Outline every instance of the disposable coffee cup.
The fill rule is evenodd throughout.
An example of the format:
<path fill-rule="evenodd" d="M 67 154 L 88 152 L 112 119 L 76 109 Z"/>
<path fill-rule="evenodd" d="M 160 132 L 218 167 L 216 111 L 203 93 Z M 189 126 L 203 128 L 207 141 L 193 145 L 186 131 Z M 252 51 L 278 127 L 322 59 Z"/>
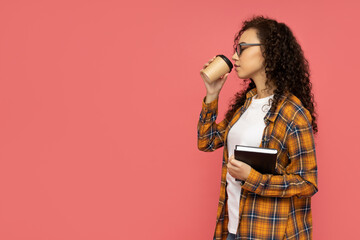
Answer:
<path fill-rule="evenodd" d="M 230 73 L 233 67 L 233 65 L 231 62 L 226 56 L 222 55 L 216 55 L 216 58 L 203 70 L 202 70 L 200 74 L 210 83 L 218 79 L 223 75 L 227 73 Z"/>

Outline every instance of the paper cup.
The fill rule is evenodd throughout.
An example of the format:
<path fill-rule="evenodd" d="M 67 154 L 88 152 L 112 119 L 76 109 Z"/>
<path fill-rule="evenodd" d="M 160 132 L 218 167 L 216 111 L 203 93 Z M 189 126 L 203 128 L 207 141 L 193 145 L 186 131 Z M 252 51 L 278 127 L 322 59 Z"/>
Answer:
<path fill-rule="evenodd" d="M 202 70 L 200 74 L 210 83 L 218 79 L 222 76 L 227 73 L 230 73 L 233 67 L 233 65 L 229 59 L 226 56 L 222 55 L 216 55 L 216 58 L 203 70 Z"/>

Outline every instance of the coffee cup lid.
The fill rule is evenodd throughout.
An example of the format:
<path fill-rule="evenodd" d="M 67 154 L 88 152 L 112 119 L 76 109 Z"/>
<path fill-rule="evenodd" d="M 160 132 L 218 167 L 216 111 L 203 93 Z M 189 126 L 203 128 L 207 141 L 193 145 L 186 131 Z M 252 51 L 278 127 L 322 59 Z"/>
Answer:
<path fill-rule="evenodd" d="M 221 57 L 227 64 L 229 66 L 230 70 L 229 72 L 231 72 L 232 68 L 233 68 L 233 64 L 232 63 L 226 56 L 222 55 L 215 55 Z"/>

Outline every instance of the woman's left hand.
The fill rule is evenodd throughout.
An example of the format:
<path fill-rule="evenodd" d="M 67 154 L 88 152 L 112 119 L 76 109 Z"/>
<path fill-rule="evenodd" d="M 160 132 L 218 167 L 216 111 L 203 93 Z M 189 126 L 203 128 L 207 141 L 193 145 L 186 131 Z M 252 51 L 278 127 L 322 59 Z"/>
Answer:
<path fill-rule="evenodd" d="M 229 159 L 228 160 L 227 166 L 229 174 L 233 177 L 237 179 L 243 180 L 245 181 L 249 175 L 251 170 L 251 166 L 241 161 L 237 160 L 235 160 L 234 155 L 231 155 Z"/>

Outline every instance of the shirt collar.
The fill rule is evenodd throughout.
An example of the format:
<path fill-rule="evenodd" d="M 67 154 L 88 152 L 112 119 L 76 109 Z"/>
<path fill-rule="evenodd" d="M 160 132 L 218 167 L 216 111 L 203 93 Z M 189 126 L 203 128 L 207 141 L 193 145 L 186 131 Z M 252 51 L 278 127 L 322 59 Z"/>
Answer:
<path fill-rule="evenodd" d="M 285 94 L 280 97 L 280 100 L 278 104 L 274 113 L 270 113 L 270 111 L 267 113 L 264 119 L 266 119 L 272 122 L 274 122 L 281 109 L 283 104 L 286 99 L 290 94 L 289 92 L 285 92 Z M 257 93 L 257 91 L 256 87 L 246 93 L 246 101 L 250 101 L 252 97 L 256 95 Z"/>

